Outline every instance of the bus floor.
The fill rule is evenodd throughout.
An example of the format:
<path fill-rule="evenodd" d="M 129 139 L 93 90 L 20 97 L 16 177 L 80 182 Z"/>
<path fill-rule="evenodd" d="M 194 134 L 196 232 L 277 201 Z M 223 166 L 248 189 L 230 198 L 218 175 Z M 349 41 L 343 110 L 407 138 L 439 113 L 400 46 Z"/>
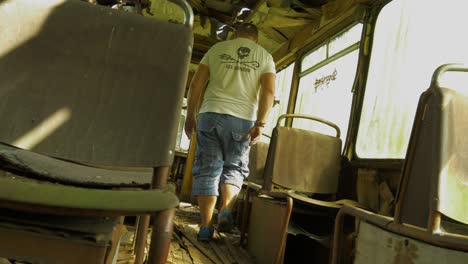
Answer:
<path fill-rule="evenodd" d="M 218 264 L 232 264 L 236 263 L 241 264 L 247 264 L 254 263 L 244 248 L 240 247 L 240 232 L 236 229 L 231 233 L 218 233 L 216 230 L 212 241 L 208 243 L 196 241 L 199 228 L 198 223 L 200 218 L 198 207 L 187 203 L 181 203 L 177 209 L 174 219 L 174 228 L 173 237 L 167 263 L 176 264 L 207 264 L 211 263 Z M 134 257 L 132 250 L 132 245 L 126 240 L 132 239 L 134 232 L 134 227 L 130 226 L 125 226 L 129 239 L 124 234 L 122 238 L 117 260 L 116 264 L 126 264 L 134 263 Z M 148 242 L 150 242 L 151 233 L 148 236 Z"/>

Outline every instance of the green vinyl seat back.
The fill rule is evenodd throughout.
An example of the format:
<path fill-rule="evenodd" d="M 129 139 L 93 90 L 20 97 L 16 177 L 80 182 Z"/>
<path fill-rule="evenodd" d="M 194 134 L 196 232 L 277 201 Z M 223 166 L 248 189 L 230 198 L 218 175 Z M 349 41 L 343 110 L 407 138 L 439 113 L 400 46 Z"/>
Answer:
<path fill-rule="evenodd" d="M 112 235 L 116 221 L 102 223 L 110 229 L 76 230 L 82 219 L 100 224 L 101 220 L 128 215 L 143 215 L 156 214 L 161 216 L 154 223 L 164 227 L 152 234 L 152 241 L 162 246 L 149 249 L 149 261 L 165 262 L 172 234 L 172 217 L 178 201 L 173 188 L 166 186 L 167 168 L 172 165 L 179 118 L 193 42 L 192 26 L 193 14 L 186 1 L 178 0 L 187 15 L 185 23 L 173 23 L 74 0 L 0 0 L 0 143 L 0 256 L 35 263 L 111 263 L 113 256 L 108 253 L 117 246 Z M 102 244 L 87 238 L 104 232 L 108 235 Z M 144 248 L 144 244 L 138 246 L 136 255 L 141 257 Z M 33 215 L 29 222 L 23 222 L 23 213 Z M 66 217 L 67 225 L 53 227 L 53 222 L 63 222 Z M 11 210 L 12 216 L 5 219 L 5 210 Z M 80 232 L 87 236 L 66 236 Z"/>
<path fill-rule="evenodd" d="M 147 167 L 170 166 L 172 162 L 182 99 L 187 76 L 193 38 L 190 27 L 183 24 L 171 23 L 73 0 L 17 0 L 13 1 L 0 1 L 0 92 L 0 142 L 46 155 L 79 162 L 110 166 L 133 167 Z"/>

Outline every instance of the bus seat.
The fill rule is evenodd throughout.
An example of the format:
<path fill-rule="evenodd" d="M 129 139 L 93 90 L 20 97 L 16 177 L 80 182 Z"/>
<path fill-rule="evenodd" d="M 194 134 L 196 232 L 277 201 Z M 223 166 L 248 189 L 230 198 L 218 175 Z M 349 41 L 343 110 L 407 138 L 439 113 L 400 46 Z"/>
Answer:
<path fill-rule="evenodd" d="M 0 256 L 36 263 L 111 263 L 118 238 L 118 223 L 124 215 L 143 215 L 136 263 L 142 263 L 149 213 L 155 217 L 148 263 L 162 263 L 166 260 L 172 233 L 172 217 L 178 200 L 171 187 L 167 185 L 168 172 L 173 160 L 177 129 L 193 42 L 192 26 L 193 13 L 185 0 L 174 0 L 185 12 L 185 23 L 166 22 L 79 1 L 67 0 L 18 0 L 14 1 L 0 1 L 0 25 L 5 25 L 0 36 L 0 121 L 3 125 L 0 134 L 0 189 Z M 89 229 L 76 229 L 83 224 L 83 218 L 89 223 Z M 54 228 L 46 223 L 66 223 Z M 107 227 L 95 230 L 94 225 Z"/>
<path fill-rule="evenodd" d="M 249 158 L 249 175 L 247 179 L 248 182 L 256 184 L 260 186 L 264 183 L 264 173 L 268 150 L 270 144 L 263 142 L 257 142 L 256 144 L 250 147 Z"/>
<path fill-rule="evenodd" d="M 334 216 L 342 205 L 347 203 L 358 204 L 348 200 L 335 200 L 338 189 L 338 182 L 341 166 L 341 142 L 339 128 L 332 123 L 315 117 L 303 115 L 283 115 L 278 119 L 278 123 L 273 132 L 266 163 L 264 174 L 265 181 L 261 189 L 250 183 L 246 193 L 246 201 L 248 201 L 252 192 L 256 191 L 260 194 L 251 208 L 244 206 L 246 211 L 242 231 L 243 237 L 247 229 L 249 230 L 248 241 L 248 247 L 253 255 L 257 257 L 263 252 L 256 252 L 257 247 L 250 247 L 251 242 L 266 239 L 265 233 L 260 232 L 256 227 L 247 228 L 245 217 L 250 217 L 249 223 L 258 222 L 267 222 L 271 224 L 276 221 L 276 225 L 282 226 L 285 222 L 286 227 L 273 233 L 281 238 L 272 241 L 280 241 L 278 247 L 282 250 L 278 255 L 270 256 L 275 258 L 275 262 L 282 262 L 283 260 L 288 228 L 292 213 L 296 211 L 314 212 L 317 217 L 322 217 L 324 222 L 327 227 L 328 233 L 318 235 L 311 233 L 306 234 L 312 238 L 317 238 L 320 243 L 325 243 L 331 235 L 333 227 Z M 329 125 L 337 131 L 336 137 L 310 131 L 279 126 L 280 121 L 285 118 L 306 118 Z M 260 210 L 254 206 L 281 212 L 275 219 L 261 218 L 264 220 L 252 219 L 252 217 L 263 217 L 257 213 L 249 216 L 248 212 Z M 282 200 L 282 203 L 272 203 L 269 199 L 273 198 Z M 323 200 L 312 196 L 317 194 L 323 195 Z M 273 209 L 275 206 L 283 208 L 283 210 Z"/>
<path fill-rule="evenodd" d="M 397 201 L 400 205 L 401 222 L 424 228 L 430 225 L 432 211 L 437 210 L 447 217 L 461 223 L 468 224 L 468 172 L 468 166 L 465 162 L 468 158 L 468 138 L 464 135 L 468 125 L 461 121 L 468 112 L 468 98 L 457 91 L 445 88 L 430 90 L 423 95 L 420 103 L 424 109 L 424 119 L 415 130 L 412 144 L 407 157 L 404 173 L 404 179 L 400 187 Z M 438 197 L 438 205 L 434 205 L 432 200 Z"/>
<path fill-rule="evenodd" d="M 434 258 L 427 258 L 427 262 L 465 263 L 468 258 L 468 206 L 466 202 L 468 198 L 468 168 L 464 161 L 468 152 L 468 140 L 465 135 L 466 124 L 462 121 L 468 112 L 468 97 L 464 94 L 451 89 L 441 87 L 439 83 L 440 76 L 447 72 L 468 72 L 468 67 L 455 64 L 447 64 L 439 67 L 433 75 L 431 86 L 420 97 L 414 121 L 398 191 L 394 217 L 387 217 L 351 206 L 344 206 L 337 215 L 333 251 L 333 263 L 339 263 L 347 257 L 341 256 L 341 244 L 343 220 L 345 215 L 350 215 L 360 220 L 365 227 L 358 229 L 357 244 L 365 246 L 374 245 L 366 249 L 366 255 L 356 257 L 356 263 L 363 263 L 375 259 L 384 262 L 390 261 L 391 253 L 402 243 L 409 249 L 419 248 L 418 255 L 430 256 Z M 370 238 L 369 233 L 381 241 L 383 237 L 395 243 L 383 244 Z"/>
<path fill-rule="evenodd" d="M 257 190 L 257 193 L 261 189 L 264 182 L 264 172 L 265 166 L 269 145 L 270 144 L 260 141 L 254 145 L 250 147 L 249 158 L 249 176 L 245 179 L 243 184 L 244 194 L 242 204 L 238 204 L 242 207 L 238 210 L 236 220 L 239 223 L 240 220 L 241 237 L 241 241 L 244 241 L 246 229 L 248 224 L 248 209 L 245 208 L 250 208 L 250 204 L 251 202 L 248 195 L 249 189 Z"/>
<path fill-rule="evenodd" d="M 299 192 L 309 193 L 332 194 L 336 194 L 338 187 L 338 180 L 340 172 L 341 150 L 341 139 L 339 137 L 334 137 L 311 131 L 293 128 L 277 126 L 274 130 L 271 145 L 266 164 L 264 177 L 267 181 L 265 187 L 270 189 L 272 184 L 276 185 Z"/>

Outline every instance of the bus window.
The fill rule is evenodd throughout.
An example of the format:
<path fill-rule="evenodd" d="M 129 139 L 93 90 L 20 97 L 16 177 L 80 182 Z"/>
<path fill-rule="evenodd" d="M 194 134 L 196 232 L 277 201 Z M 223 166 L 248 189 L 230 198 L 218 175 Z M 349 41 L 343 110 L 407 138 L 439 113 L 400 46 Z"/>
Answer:
<path fill-rule="evenodd" d="M 293 74 L 294 66 L 294 62 L 287 67 L 277 73 L 276 78 L 275 87 L 276 85 L 275 94 L 276 100 L 279 100 L 279 104 L 273 107 L 269 114 L 267 122 L 264 129 L 263 133 L 269 136 L 271 136 L 272 131 L 276 124 L 277 120 L 279 116 L 284 114 L 287 112 L 288 102 L 290 94 Z M 261 139 L 265 141 L 265 138 Z"/>
<path fill-rule="evenodd" d="M 359 158 L 388 159 L 404 159 L 417 104 L 420 94 L 429 87 L 432 73 L 440 64 L 460 62 L 467 62 L 468 52 L 467 53 L 468 41 L 463 26 L 468 23 L 466 12 L 468 5 L 466 1 L 449 0 L 443 2 L 432 0 L 396 0 L 389 3 L 380 13 L 377 21 L 372 52 L 356 146 L 356 153 Z"/>
<path fill-rule="evenodd" d="M 362 24 L 357 24 L 347 30 L 331 39 L 323 46 L 306 55 L 302 60 L 299 89 L 296 104 L 295 113 L 306 114 L 312 115 L 332 122 L 338 125 L 341 131 L 341 137 L 344 143 L 347 132 L 353 96 L 352 88 L 356 73 L 359 51 L 359 45 L 362 29 Z M 293 127 L 312 130 L 332 135 L 335 135 L 335 131 L 322 124 L 303 119 L 295 119 L 293 122 Z M 326 52 L 322 60 L 318 60 L 324 49 Z"/>
<path fill-rule="evenodd" d="M 329 47 L 328 56 L 332 56 L 359 42 L 361 35 L 362 30 L 363 28 L 362 24 L 358 24 L 356 25 L 335 37 L 331 40 L 328 46 Z"/>
<path fill-rule="evenodd" d="M 316 65 L 322 61 L 326 60 L 327 56 L 327 47 L 326 45 L 322 45 L 322 46 L 316 49 L 305 56 L 302 61 L 301 68 L 302 69 L 308 69 Z"/>

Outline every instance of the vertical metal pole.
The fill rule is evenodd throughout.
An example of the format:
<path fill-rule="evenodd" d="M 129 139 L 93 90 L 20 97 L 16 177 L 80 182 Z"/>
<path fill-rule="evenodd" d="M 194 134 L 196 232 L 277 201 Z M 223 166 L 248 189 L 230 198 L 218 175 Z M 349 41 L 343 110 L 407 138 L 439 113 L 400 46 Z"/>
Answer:
<path fill-rule="evenodd" d="M 172 227 L 174 211 L 173 209 L 169 209 L 156 214 L 154 221 L 149 255 L 149 259 L 157 262 L 148 262 L 151 263 L 164 263 L 166 260 L 172 236 Z M 143 264 L 149 224 L 151 215 L 145 215 L 140 218 L 138 229 L 136 244 L 136 253 L 135 264 Z M 156 167 L 153 171 L 152 189 L 161 189 L 166 187 L 169 173 L 169 167 Z"/>
<path fill-rule="evenodd" d="M 248 185 L 247 187 L 244 198 L 244 204 L 242 212 L 242 220 L 241 231 L 240 246 L 242 246 L 245 240 L 247 231 L 248 222 L 250 214 L 250 203 L 249 201 L 250 197 L 250 193 L 251 191 Z"/>
<path fill-rule="evenodd" d="M 142 11 L 142 7 L 141 0 L 136 0 L 135 3 L 136 10 L 138 14 L 142 15 L 143 14 Z"/>
<path fill-rule="evenodd" d="M 148 264 L 162 264 L 166 263 L 167 257 L 169 253 L 172 236 L 173 228 L 173 219 L 175 210 L 176 209 L 172 208 L 155 213 L 150 247 L 148 259 Z M 153 188 L 157 189 L 161 189 L 167 187 L 167 181 L 169 173 L 169 167 L 158 167 L 154 168 L 153 181 Z"/>
<path fill-rule="evenodd" d="M 170 250 L 170 246 L 172 238 L 173 226 L 173 219 L 176 209 L 172 208 L 156 213 L 153 228 L 149 253 L 148 264 L 165 264 Z"/>
<path fill-rule="evenodd" d="M 197 137 L 195 132 L 193 132 L 191 137 L 191 141 L 189 149 L 188 156 L 186 160 L 186 164 L 185 169 L 183 181 L 180 194 L 180 200 L 186 202 L 191 202 L 191 195 L 193 179 L 192 174 L 192 170 L 194 162 L 196 150 L 196 145 Z"/>
<path fill-rule="evenodd" d="M 143 215 L 145 216 L 140 216 L 140 218 L 138 222 L 136 238 L 135 251 L 135 264 L 143 264 L 145 252 L 146 242 L 147 238 L 148 228 L 150 221 L 150 215 Z"/>
<path fill-rule="evenodd" d="M 432 212 L 431 210 L 429 217 L 428 225 L 427 229 L 430 234 L 434 234 L 438 232 L 439 232 L 441 221 L 441 216 L 440 212 L 435 210 L 434 208 L 431 208 Z M 438 207 L 436 207 L 437 209 L 438 210 Z"/>
<path fill-rule="evenodd" d="M 340 209 L 337 215 L 336 214 L 335 222 L 332 246 L 332 255 L 331 264 L 338 264 L 340 263 L 341 251 L 341 238 L 343 230 L 343 224 L 345 212 L 344 209 Z"/>
<path fill-rule="evenodd" d="M 286 199 L 287 203 L 286 212 L 286 217 L 285 215 L 283 226 L 281 231 L 280 229 L 280 232 L 283 236 L 281 240 L 279 251 L 278 251 L 275 263 L 280 264 L 284 263 L 284 260 L 286 248 L 287 239 L 289 222 L 291 216 L 293 205 L 293 199 L 287 195 Z"/>

